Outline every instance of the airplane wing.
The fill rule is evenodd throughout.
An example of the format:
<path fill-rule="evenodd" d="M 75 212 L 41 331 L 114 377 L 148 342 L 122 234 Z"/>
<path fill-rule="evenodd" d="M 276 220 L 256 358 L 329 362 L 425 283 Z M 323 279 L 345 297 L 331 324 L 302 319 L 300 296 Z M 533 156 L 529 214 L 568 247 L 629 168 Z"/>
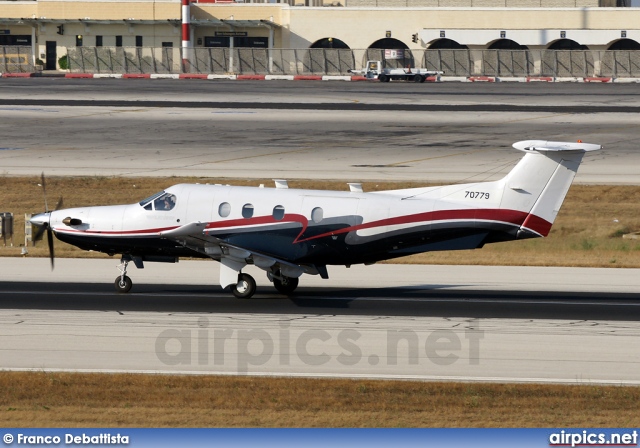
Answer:
<path fill-rule="evenodd" d="M 279 275 L 294 278 L 300 277 L 303 273 L 314 274 L 319 274 L 324 278 L 327 270 L 319 269 L 314 266 L 300 265 L 233 244 L 204 232 L 207 222 L 193 222 L 171 230 L 160 232 L 159 235 L 163 238 L 171 240 L 185 247 L 220 261 L 221 265 L 220 276 L 220 285 L 224 288 L 237 282 L 239 271 L 250 263 L 272 275 Z"/>

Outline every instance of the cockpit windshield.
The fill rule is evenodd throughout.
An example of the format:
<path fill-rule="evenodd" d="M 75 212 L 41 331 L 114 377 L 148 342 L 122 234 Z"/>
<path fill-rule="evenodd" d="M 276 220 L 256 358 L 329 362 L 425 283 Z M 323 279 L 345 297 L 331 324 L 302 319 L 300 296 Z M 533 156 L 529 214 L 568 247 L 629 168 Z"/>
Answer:
<path fill-rule="evenodd" d="M 159 210 L 166 211 L 171 210 L 175 207 L 176 203 L 176 196 L 167 192 L 163 191 L 146 198 L 138 203 L 146 210 Z"/>

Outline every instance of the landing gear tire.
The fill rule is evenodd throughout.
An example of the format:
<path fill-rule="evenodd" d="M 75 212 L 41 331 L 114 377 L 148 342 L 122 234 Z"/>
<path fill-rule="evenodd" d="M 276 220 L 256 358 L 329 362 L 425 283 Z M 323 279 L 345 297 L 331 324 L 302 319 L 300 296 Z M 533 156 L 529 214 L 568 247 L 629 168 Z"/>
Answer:
<path fill-rule="evenodd" d="M 115 280 L 114 284 L 116 292 L 124 294 L 124 293 L 128 293 L 132 287 L 132 280 L 127 276 L 120 276 L 115 279 Z"/>
<path fill-rule="evenodd" d="M 239 274 L 238 279 L 238 283 L 230 288 L 232 292 L 235 297 L 241 299 L 247 299 L 253 296 L 256 291 L 256 283 L 252 276 L 245 274 Z"/>
<path fill-rule="evenodd" d="M 283 276 L 281 280 L 274 278 L 272 283 L 277 291 L 283 294 L 288 295 L 294 292 L 297 287 L 299 282 L 299 278 L 292 278 Z"/>

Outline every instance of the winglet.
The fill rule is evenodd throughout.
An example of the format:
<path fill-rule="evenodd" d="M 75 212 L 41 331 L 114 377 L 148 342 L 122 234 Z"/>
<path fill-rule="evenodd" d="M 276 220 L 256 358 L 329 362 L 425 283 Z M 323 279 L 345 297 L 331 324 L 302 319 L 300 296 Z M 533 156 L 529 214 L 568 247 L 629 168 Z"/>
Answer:
<path fill-rule="evenodd" d="M 602 148 L 602 145 L 579 142 L 559 142 L 539 140 L 527 140 L 514 143 L 512 146 L 516 149 L 525 152 L 537 151 L 542 152 L 557 152 L 564 151 L 585 152 L 598 150 Z"/>

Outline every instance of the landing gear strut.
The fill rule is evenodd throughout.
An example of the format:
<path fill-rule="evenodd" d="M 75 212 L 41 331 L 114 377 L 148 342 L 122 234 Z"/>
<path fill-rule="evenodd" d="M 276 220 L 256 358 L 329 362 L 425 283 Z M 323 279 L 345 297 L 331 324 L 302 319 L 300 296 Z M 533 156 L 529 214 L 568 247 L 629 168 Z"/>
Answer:
<path fill-rule="evenodd" d="M 129 261 L 121 259 L 121 264 L 116 267 L 121 271 L 121 275 L 116 278 L 114 283 L 115 289 L 117 293 L 128 293 L 132 286 L 132 282 L 130 278 L 126 274 Z"/>
<path fill-rule="evenodd" d="M 252 276 L 247 274 L 241 273 L 238 276 L 238 281 L 236 285 L 232 285 L 231 290 L 234 296 L 241 299 L 247 299 L 253 296 L 256 291 L 256 283 Z"/>

